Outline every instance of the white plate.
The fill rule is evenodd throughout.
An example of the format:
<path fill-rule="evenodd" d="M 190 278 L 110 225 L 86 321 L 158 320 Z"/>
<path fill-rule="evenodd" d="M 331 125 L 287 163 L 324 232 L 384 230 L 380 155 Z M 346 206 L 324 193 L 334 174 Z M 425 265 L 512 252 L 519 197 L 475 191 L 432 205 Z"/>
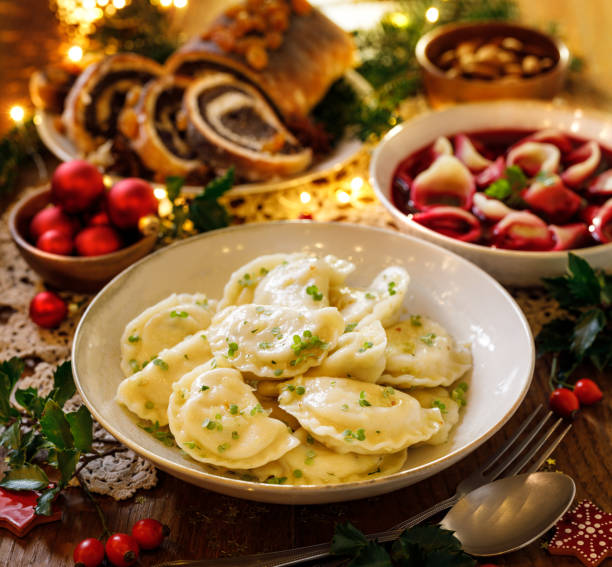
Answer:
<path fill-rule="evenodd" d="M 505 290 L 481 269 L 447 250 L 399 233 L 347 224 L 324 224 L 305 221 L 246 225 L 212 232 L 191 238 L 155 252 L 118 275 L 94 299 L 79 323 L 73 345 L 73 369 L 77 386 L 85 403 L 102 426 L 123 443 L 170 474 L 197 485 L 229 495 L 258 501 L 291 504 L 323 503 L 368 497 L 402 488 L 439 472 L 467 455 L 502 427 L 518 407 L 530 384 L 534 365 L 534 346 L 529 326 L 519 307 Z M 334 485 L 290 486 L 262 484 L 220 476 L 211 469 L 183 456 L 177 448 L 169 448 L 138 427 L 136 418 L 114 400 L 117 387 L 123 377 L 119 364 L 121 335 L 126 324 L 145 308 L 174 292 L 204 292 L 211 297 L 219 297 L 230 273 L 257 255 L 285 251 L 303 251 L 325 254 L 331 253 L 354 262 L 358 268 L 348 281 L 355 285 L 365 285 L 383 268 L 390 265 L 404 265 L 412 277 L 405 307 L 438 320 L 458 341 L 471 341 L 474 361 L 467 406 L 454 434 L 445 445 L 409 449 L 407 462 L 402 471 L 386 477 Z"/>

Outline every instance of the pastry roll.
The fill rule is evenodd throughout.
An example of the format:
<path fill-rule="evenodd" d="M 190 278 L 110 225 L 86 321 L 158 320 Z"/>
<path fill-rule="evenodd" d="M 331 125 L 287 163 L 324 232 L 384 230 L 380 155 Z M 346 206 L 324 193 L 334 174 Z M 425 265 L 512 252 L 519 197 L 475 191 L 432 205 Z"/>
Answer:
<path fill-rule="evenodd" d="M 278 12 L 286 2 L 276 2 L 277 6 L 270 8 L 278 11 L 271 14 L 264 13 L 267 7 L 264 2 L 259 13 L 250 13 L 246 7 L 241 10 L 236 8 L 231 9 L 214 23 L 209 33 L 186 44 L 168 59 L 165 66 L 168 72 L 192 77 L 204 73 L 214 71 L 225 71 L 231 73 L 241 80 L 253 84 L 270 99 L 285 118 L 306 115 L 324 95 L 331 84 L 355 63 L 354 46 L 349 35 L 316 9 L 308 6 L 308 10 L 292 11 L 285 5 L 286 21 L 278 17 Z M 250 21 L 255 28 L 240 37 L 240 26 L 248 26 Z"/>
<path fill-rule="evenodd" d="M 163 73 L 163 67 L 151 59 L 134 54 L 118 54 L 106 58 L 89 66 L 80 76 L 71 88 L 67 97 L 62 119 L 68 136 L 84 156 L 91 153 L 108 140 L 113 138 L 117 132 L 117 122 L 119 114 L 124 105 L 127 92 L 135 86 L 142 85 Z"/>
<path fill-rule="evenodd" d="M 251 181 L 287 176 L 300 172 L 310 164 L 312 157 L 312 150 L 303 147 L 281 122 L 261 93 L 251 86 L 227 74 L 218 73 L 195 80 L 186 91 L 184 100 L 188 121 L 188 139 L 193 148 L 197 148 L 200 157 L 214 168 L 224 169 L 234 165 L 237 174 Z"/>
<path fill-rule="evenodd" d="M 181 109 L 184 92 L 189 84 L 189 80 L 167 75 L 158 79 L 152 80 L 141 89 L 138 97 L 138 92 L 130 93 L 127 103 L 119 118 L 119 129 L 128 139 L 131 147 L 138 155 L 145 166 L 154 172 L 161 182 L 168 176 L 186 176 L 195 169 L 205 167 L 197 158 L 196 153 L 189 144 L 187 140 L 186 120 Z"/>

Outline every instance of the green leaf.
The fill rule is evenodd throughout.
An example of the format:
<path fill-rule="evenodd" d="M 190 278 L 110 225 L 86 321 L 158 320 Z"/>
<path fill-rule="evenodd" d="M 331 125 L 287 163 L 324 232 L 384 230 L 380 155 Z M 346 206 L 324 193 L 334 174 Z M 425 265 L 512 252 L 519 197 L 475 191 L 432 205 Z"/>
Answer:
<path fill-rule="evenodd" d="M 513 165 L 506 168 L 504 174 L 509 183 L 512 192 L 516 193 L 520 191 L 526 187 L 529 181 L 520 167 L 516 165 Z"/>
<path fill-rule="evenodd" d="M 24 364 L 22 360 L 14 356 L 11 360 L 0 362 L 0 423 L 7 423 L 19 415 L 18 411 L 11 405 L 10 397 L 15 385 L 23 372 Z"/>
<path fill-rule="evenodd" d="M 21 431 L 20 422 L 15 422 L 10 426 L 4 429 L 0 435 L 0 445 L 4 447 L 9 451 L 14 450 L 19 450 L 21 446 Z"/>
<path fill-rule="evenodd" d="M 70 426 L 63 411 L 56 401 L 49 399 L 46 404 L 40 422 L 41 428 L 43 433 L 48 440 L 60 450 L 74 447 L 74 440 L 70 430 Z"/>
<path fill-rule="evenodd" d="M 579 358 L 583 357 L 586 351 L 593 343 L 602 329 L 605 328 L 607 320 L 604 312 L 600 309 L 592 309 L 582 314 L 577 321 L 574 329 L 573 338 L 571 345 L 571 349 Z"/>
<path fill-rule="evenodd" d="M 536 338 L 536 343 L 538 356 L 549 352 L 559 352 L 568 348 L 572 341 L 574 330 L 574 321 L 566 318 L 557 318 L 544 325 Z"/>
<path fill-rule="evenodd" d="M 37 418 L 39 418 L 43 411 L 45 400 L 38 395 L 38 390 L 32 387 L 28 387 L 27 389 L 17 389 L 15 392 L 15 399 L 19 405 L 20 405 L 31 415 Z"/>
<path fill-rule="evenodd" d="M 365 546 L 360 549 L 358 553 L 349 564 L 349 567 L 392 567 L 391 557 L 383 546 L 374 541 L 370 541 Z"/>
<path fill-rule="evenodd" d="M 81 454 L 77 449 L 68 449 L 56 452 L 57 463 L 57 467 L 61 475 L 60 486 L 63 487 L 68 483 L 74 474 Z"/>
<path fill-rule="evenodd" d="M 214 179 L 208 183 L 204 189 L 202 196 L 210 200 L 215 200 L 219 198 L 233 186 L 235 177 L 235 168 L 231 166 L 225 174 Z"/>
<path fill-rule="evenodd" d="M 55 498 L 60 491 L 61 490 L 60 486 L 55 486 L 45 491 L 39 496 L 35 510 L 35 513 L 38 515 L 50 516 L 52 512 L 52 504 Z"/>
<path fill-rule="evenodd" d="M 93 421 L 90 413 L 86 406 L 82 405 L 76 412 L 67 413 L 65 416 L 69 424 L 74 441 L 74 446 L 82 451 L 90 451 L 91 449 L 93 438 Z"/>
<path fill-rule="evenodd" d="M 362 532 L 357 529 L 350 523 L 341 523 L 336 526 L 334 535 L 331 544 L 331 553 L 334 555 L 354 555 L 368 544 L 368 541 Z"/>
<path fill-rule="evenodd" d="M 545 286 L 554 299 L 556 299 L 559 304 L 562 308 L 571 309 L 575 306 L 575 299 L 569 285 L 567 276 L 559 276 L 561 277 L 547 278 L 542 278 Z"/>
<path fill-rule="evenodd" d="M 455 552 L 443 549 L 439 550 L 434 550 L 428 553 L 427 558 L 426 567 L 473 567 L 477 564 L 473 557 L 462 551 Z"/>
<path fill-rule="evenodd" d="M 574 297 L 577 301 L 584 305 L 595 305 L 599 304 L 601 291 L 600 283 L 596 274 L 586 260 L 572 253 L 568 253 L 568 268 L 571 275 L 568 279 L 568 286 Z"/>
<path fill-rule="evenodd" d="M 49 480 L 44 471 L 38 466 L 34 464 L 26 464 L 26 465 L 8 470 L 0 483 L 1 487 L 11 490 L 39 490 L 48 486 Z"/>
<path fill-rule="evenodd" d="M 488 196 L 500 200 L 504 200 L 511 195 L 512 192 L 510 184 L 508 180 L 503 178 L 500 178 L 490 184 L 483 192 Z"/>
<path fill-rule="evenodd" d="M 166 178 L 166 188 L 168 199 L 173 202 L 179 195 L 181 190 L 185 183 L 185 178 L 178 176 L 171 176 Z"/>
<path fill-rule="evenodd" d="M 234 180 L 234 169 L 230 168 L 226 174 L 211 181 L 198 196 L 194 198 L 189 207 L 189 219 L 193 222 L 194 226 L 199 232 L 203 232 L 227 226 L 231 219 L 227 211 L 217 200 L 220 196 L 232 187 Z"/>
<path fill-rule="evenodd" d="M 58 366 L 54 374 L 54 386 L 52 391 L 47 399 L 52 399 L 61 407 L 75 394 L 76 390 L 73 378 L 71 365 L 71 361 L 67 361 Z"/>

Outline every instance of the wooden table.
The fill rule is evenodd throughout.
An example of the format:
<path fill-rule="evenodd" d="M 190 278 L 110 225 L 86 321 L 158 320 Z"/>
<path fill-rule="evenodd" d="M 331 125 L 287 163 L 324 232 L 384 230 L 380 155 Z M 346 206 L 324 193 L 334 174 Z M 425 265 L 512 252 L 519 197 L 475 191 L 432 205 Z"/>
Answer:
<path fill-rule="evenodd" d="M 350 521 L 366 533 L 386 528 L 452 494 L 457 484 L 492 453 L 512 432 L 537 404 L 547 400 L 547 364 L 538 360 L 532 385 L 524 402 L 509 423 L 496 435 L 467 458 L 443 472 L 408 488 L 380 497 L 338 504 L 309 506 L 287 506 L 264 504 L 234 499 L 192 486 L 160 471 L 159 486 L 123 503 L 101 497 L 101 503 L 112 531 L 128 531 L 135 521 L 144 517 L 154 517 L 170 526 L 171 534 L 160 551 L 143 553 L 141 565 L 148 566 L 166 559 L 217 557 L 276 550 L 330 540 L 337 521 Z M 577 499 L 589 498 L 604 510 L 612 511 L 611 477 L 612 473 L 612 381 L 597 377 L 604 390 L 604 402 L 580 414 L 572 430 L 555 453 L 556 468 L 573 477 L 577 485 Z M 56 567 L 71 564 L 74 545 L 82 538 L 100 535 L 101 527 L 96 513 L 79 489 L 68 489 L 63 496 L 65 512 L 61 521 L 38 527 L 23 539 L 0 529 L 0 564 L 16 566 L 37 565 Z M 47 6 L 43 0 L 23 0 L 19 3 L 0 0 L 0 17 L 4 23 L 10 21 L 23 37 L 23 15 L 32 14 L 29 42 L 40 47 L 43 38 L 54 41 L 48 21 L 38 15 Z M 575 567 L 580 564 L 571 557 L 551 557 L 537 541 L 523 550 L 494 559 L 498 565 Z M 25 97 L 23 66 L 15 59 L 8 60 L 2 48 L 1 74 L 20 86 L 0 95 L 0 101 L 4 106 Z M 0 38 L 4 43 L 16 41 L 6 25 Z M 45 60 L 42 46 L 32 57 Z M 9 124 L 4 120 L 0 126 L 0 132 Z"/>

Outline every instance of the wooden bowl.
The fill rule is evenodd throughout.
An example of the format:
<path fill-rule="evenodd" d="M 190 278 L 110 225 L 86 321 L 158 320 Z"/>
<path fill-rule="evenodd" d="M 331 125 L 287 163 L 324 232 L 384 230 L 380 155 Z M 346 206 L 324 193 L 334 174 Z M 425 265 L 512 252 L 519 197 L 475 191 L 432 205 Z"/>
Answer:
<path fill-rule="evenodd" d="M 31 268 L 40 275 L 43 280 L 54 287 L 77 292 L 90 293 L 97 291 L 117 274 L 152 250 L 156 241 L 156 234 L 147 234 L 134 243 L 113 253 L 92 257 L 63 256 L 46 252 L 37 248 L 28 241 L 27 236 L 31 219 L 39 211 L 50 203 L 50 189 L 44 189 L 19 201 L 9 216 L 9 229 L 13 240 L 22 256 Z"/>
<path fill-rule="evenodd" d="M 515 23 L 491 22 L 451 24 L 436 28 L 421 38 L 416 47 L 416 56 L 423 73 L 424 84 L 430 104 L 435 108 L 454 103 L 517 98 L 524 99 L 549 99 L 555 96 L 563 87 L 569 63 L 569 51 L 562 42 L 538 31 Z M 490 80 L 451 76 L 435 63 L 443 53 L 456 47 L 461 43 L 468 40 L 480 40 L 486 42 L 498 37 L 513 37 L 527 45 L 535 46 L 539 53 L 553 60 L 553 65 L 545 71 L 529 77 L 514 78 L 506 77 Z"/>

